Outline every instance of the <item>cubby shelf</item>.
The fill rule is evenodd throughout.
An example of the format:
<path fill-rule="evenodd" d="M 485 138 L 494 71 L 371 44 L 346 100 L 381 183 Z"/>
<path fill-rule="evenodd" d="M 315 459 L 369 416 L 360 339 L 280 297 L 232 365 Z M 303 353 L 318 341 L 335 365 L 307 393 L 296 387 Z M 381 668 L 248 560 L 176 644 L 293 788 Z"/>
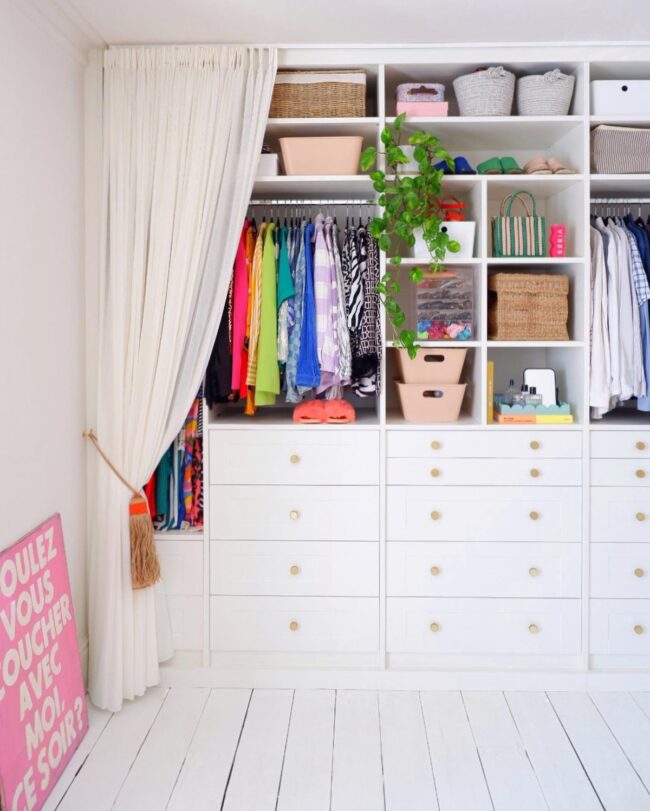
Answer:
<path fill-rule="evenodd" d="M 285 175 L 258 177 L 254 180 L 253 195 L 267 194 L 288 197 L 294 195 L 306 197 L 312 197 L 316 194 L 322 197 L 341 198 L 346 198 L 350 195 L 364 195 L 373 200 L 376 195 L 373 188 L 372 181 L 365 175 L 331 175 L 317 176 L 297 175 L 293 176 Z"/>
<path fill-rule="evenodd" d="M 267 124 L 266 133 L 267 137 L 326 135 L 377 135 L 380 119 L 376 117 L 342 117 L 340 118 L 270 118 Z"/>
<path fill-rule="evenodd" d="M 579 257 L 550 257 L 488 257 L 486 261 L 490 265 L 500 265 L 509 266 L 528 265 L 551 266 L 570 264 L 583 264 L 585 260 Z"/>
<path fill-rule="evenodd" d="M 611 196 L 618 197 L 631 196 L 639 194 L 647 196 L 650 188 L 650 174 L 592 174 L 590 177 L 590 186 L 592 196 Z"/>

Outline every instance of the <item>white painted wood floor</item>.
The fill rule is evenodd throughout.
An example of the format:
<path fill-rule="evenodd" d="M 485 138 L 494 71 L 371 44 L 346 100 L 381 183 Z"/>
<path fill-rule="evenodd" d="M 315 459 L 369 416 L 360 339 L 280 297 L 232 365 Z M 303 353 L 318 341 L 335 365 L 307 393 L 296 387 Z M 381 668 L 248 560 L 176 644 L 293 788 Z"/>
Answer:
<path fill-rule="evenodd" d="M 395 692 L 304 690 L 153 689 L 115 715 L 91 708 L 91 729 L 45 808 L 63 811 L 203 811 L 436 811 L 535 811 L 539 809 L 631 811 L 650 808 L 650 693 L 426 692 Z"/>

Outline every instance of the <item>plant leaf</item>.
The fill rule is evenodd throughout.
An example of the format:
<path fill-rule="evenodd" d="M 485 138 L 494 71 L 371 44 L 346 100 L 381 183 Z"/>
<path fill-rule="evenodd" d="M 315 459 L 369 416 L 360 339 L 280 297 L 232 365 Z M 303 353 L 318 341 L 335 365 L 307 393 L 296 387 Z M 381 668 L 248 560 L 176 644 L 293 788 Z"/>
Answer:
<path fill-rule="evenodd" d="M 399 131 L 406 117 L 406 113 L 402 113 L 396 117 L 394 122 L 393 125 L 395 130 Z"/>
<path fill-rule="evenodd" d="M 375 164 L 377 153 L 376 147 L 370 146 L 364 149 L 361 155 L 360 160 L 360 167 L 362 172 L 366 172 Z"/>

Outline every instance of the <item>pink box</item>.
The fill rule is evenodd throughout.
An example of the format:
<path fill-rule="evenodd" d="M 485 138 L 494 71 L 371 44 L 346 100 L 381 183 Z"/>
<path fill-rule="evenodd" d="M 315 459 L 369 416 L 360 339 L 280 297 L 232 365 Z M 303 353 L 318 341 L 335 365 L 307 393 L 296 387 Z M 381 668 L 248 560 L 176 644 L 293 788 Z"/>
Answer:
<path fill-rule="evenodd" d="M 434 116 L 448 116 L 448 102 L 398 102 L 396 104 L 396 111 L 398 115 L 402 113 L 412 116 L 421 116 L 425 117 Z"/>

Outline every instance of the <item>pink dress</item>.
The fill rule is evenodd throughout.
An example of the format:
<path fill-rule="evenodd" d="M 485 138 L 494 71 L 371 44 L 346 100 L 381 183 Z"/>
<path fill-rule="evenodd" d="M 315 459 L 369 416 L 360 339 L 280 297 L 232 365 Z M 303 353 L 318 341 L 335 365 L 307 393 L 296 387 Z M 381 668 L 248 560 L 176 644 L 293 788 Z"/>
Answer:
<path fill-rule="evenodd" d="M 233 304 L 232 313 L 232 371 L 231 384 L 234 391 L 240 391 L 242 356 L 245 350 L 246 323 L 248 299 L 248 276 L 246 260 L 245 239 L 246 231 L 249 226 L 249 221 L 245 221 L 237 249 L 234 268 Z"/>

